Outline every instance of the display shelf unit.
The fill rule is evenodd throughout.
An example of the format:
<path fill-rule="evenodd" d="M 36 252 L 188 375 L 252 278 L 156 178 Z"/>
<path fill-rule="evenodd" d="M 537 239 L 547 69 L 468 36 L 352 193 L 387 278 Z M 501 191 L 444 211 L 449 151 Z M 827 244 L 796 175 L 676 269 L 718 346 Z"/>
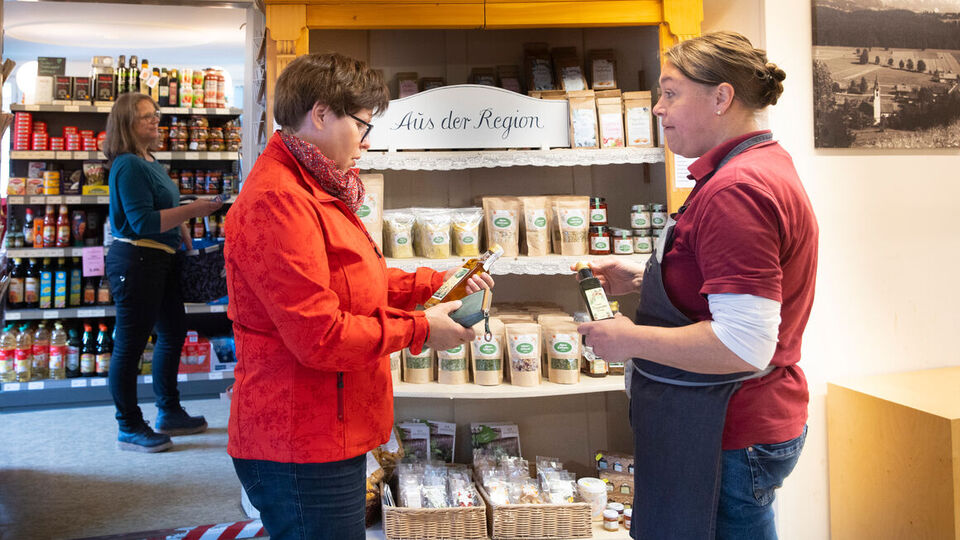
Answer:
<path fill-rule="evenodd" d="M 109 306 L 94 306 L 67 308 L 6 310 L 5 315 L 6 321 L 59 319 L 74 319 L 108 317 L 116 316 L 116 308 L 110 304 Z M 200 314 L 227 313 L 227 304 L 185 304 L 185 313 L 190 314 Z"/>
<path fill-rule="evenodd" d="M 71 257 L 78 257 L 82 256 L 83 247 L 68 247 L 64 248 L 14 248 L 6 250 L 8 258 L 48 258 Z M 108 248 L 104 248 L 105 252 Z"/>
<path fill-rule="evenodd" d="M 111 400 L 107 377 L 82 377 L 58 380 L 51 379 L 21 383 L 0 383 L 0 410 L 11 410 L 29 408 L 57 406 L 71 406 L 92 403 L 105 403 Z M 217 396 L 233 383 L 233 372 L 218 371 L 209 373 L 178 374 L 178 389 L 182 398 L 189 397 L 197 398 Z M 137 382 L 137 393 L 140 401 L 148 401 L 154 398 L 152 390 L 153 375 L 139 375 Z"/>
<path fill-rule="evenodd" d="M 102 152 L 84 151 L 10 151 L 10 160 L 51 160 L 62 161 L 85 160 L 105 160 L 106 156 Z M 214 152 L 182 151 L 173 152 L 167 151 L 152 152 L 155 158 L 162 161 L 235 161 L 239 159 L 239 152 Z"/>
<path fill-rule="evenodd" d="M 593 538 L 604 540 L 632 540 L 628 531 L 622 527 L 616 531 L 608 531 L 603 528 L 602 522 L 593 522 Z M 366 529 L 366 540 L 386 540 L 382 521 Z M 246 501 L 243 507 L 248 516 L 250 516 Z"/>
<path fill-rule="evenodd" d="M 601 256 L 581 255 L 576 256 L 552 255 L 538 257 L 501 257 L 492 268 L 490 273 L 494 275 L 565 275 L 574 273 L 570 268 L 578 262 L 593 260 Z M 420 267 L 427 267 L 440 271 L 445 271 L 463 264 L 470 257 L 458 257 L 460 258 L 440 259 L 416 258 L 402 259 L 386 258 L 387 267 L 397 268 L 411 273 Z M 615 256 L 619 259 L 641 265 L 645 264 L 650 255 L 644 254 Z"/>
<path fill-rule="evenodd" d="M 629 164 L 660 163 L 665 161 L 664 148 L 574 149 L 532 150 L 436 151 L 429 152 L 409 151 L 367 152 L 357 163 L 358 167 L 371 170 L 447 171 L 473 169 L 527 166 L 540 167 L 560 167 Z"/>
<path fill-rule="evenodd" d="M 33 195 L 29 196 L 7 196 L 7 205 L 44 205 L 48 204 L 87 205 L 109 205 L 109 195 Z M 193 195 L 199 199 L 213 199 L 218 195 Z M 235 201 L 237 197 L 233 196 L 223 202 L 229 204 Z"/>
<path fill-rule="evenodd" d="M 581 374 L 580 382 L 573 384 L 558 384 L 544 380 L 539 386 L 529 387 L 517 386 L 507 383 L 494 386 L 483 386 L 475 384 L 448 385 L 433 383 L 414 384 L 401 382 L 394 385 L 394 398 L 466 399 L 482 399 L 531 398 L 608 392 L 624 390 L 624 375 L 612 375 L 601 378 L 591 378 Z"/>
<path fill-rule="evenodd" d="M 43 112 L 66 113 L 95 113 L 108 114 L 112 109 L 113 105 L 95 105 L 79 104 L 75 105 L 55 104 L 10 104 L 10 112 Z M 176 107 L 161 107 L 159 111 L 163 114 L 225 116 L 242 116 L 242 109 L 236 108 L 198 108 Z"/>

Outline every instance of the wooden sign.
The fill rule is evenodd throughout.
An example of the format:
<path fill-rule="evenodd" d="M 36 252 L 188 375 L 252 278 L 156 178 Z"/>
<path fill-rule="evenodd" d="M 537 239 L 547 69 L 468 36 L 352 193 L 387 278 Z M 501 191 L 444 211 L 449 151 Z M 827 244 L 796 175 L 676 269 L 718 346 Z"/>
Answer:
<path fill-rule="evenodd" d="M 540 148 L 569 147 L 568 105 L 566 100 L 540 100 L 500 88 L 480 85 L 454 85 L 432 89 L 401 99 L 391 100 L 388 109 L 371 122 L 376 126 L 370 133 L 371 150 L 434 149 Z"/>

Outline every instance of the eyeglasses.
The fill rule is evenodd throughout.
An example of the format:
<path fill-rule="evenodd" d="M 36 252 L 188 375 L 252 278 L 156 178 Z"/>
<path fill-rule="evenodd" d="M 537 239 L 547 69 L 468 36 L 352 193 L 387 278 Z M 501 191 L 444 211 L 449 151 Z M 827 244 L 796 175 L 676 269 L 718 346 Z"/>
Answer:
<path fill-rule="evenodd" d="M 148 122 L 152 120 L 160 121 L 162 114 L 158 110 L 154 112 L 146 115 L 138 116 L 137 119 Z"/>
<path fill-rule="evenodd" d="M 347 113 L 350 117 L 360 124 L 365 128 L 360 142 L 362 143 L 372 130 L 374 126 L 370 123 L 359 118 L 353 114 Z"/>

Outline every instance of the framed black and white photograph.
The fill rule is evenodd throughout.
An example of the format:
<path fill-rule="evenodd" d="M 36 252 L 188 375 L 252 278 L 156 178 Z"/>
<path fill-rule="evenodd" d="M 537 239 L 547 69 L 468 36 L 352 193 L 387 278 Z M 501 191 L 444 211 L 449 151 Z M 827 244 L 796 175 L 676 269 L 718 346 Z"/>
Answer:
<path fill-rule="evenodd" d="M 815 147 L 820 148 L 960 148 L 960 0 L 813 0 L 813 90 L 815 125 Z"/>

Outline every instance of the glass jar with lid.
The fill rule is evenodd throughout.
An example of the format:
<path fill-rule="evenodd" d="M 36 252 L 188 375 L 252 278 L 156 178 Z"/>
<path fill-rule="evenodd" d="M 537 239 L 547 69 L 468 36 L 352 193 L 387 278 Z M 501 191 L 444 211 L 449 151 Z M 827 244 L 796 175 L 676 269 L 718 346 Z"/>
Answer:
<path fill-rule="evenodd" d="M 653 204 L 651 207 L 651 223 L 653 228 L 662 229 L 667 224 L 667 207 L 663 204 Z"/>
<path fill-rule="evenodd" d="M 607 205 L 604 198 L 600 197 L 590 197 L 590 226 L 605 226 L 608 224 L 607 209 Z"/>
<path fill-rule="evenodd" d="M 650 206 L 646 204 L 637 204 L 631 206 L 631 213 L 630 217 L 632 229 L 642 229 L 651 227 L 651 221 Z"/>
<path fill-rule="evenodd" d="M 633 247 L 634 253 L 643 254 L 648 254 L 652 252 L 653 246 L 653 239 L 651 229 L 634 229 L 632 237 L 633 241 Z"/>
<path fill-rule="evenodd" d="M 612 239 L 609 227 L 603 226 L 591 226 L 589 229 L 589 254 L 594 255 L 607 255 L 611 254 Z"/>
<path fill-rule="evenodd" d="M 626 255 L 633 254 L 634 248 L 631 231 L 629 229 L 611 228 L 613 241 L 612 248 L 612 253 L 620 255 Z"/>

